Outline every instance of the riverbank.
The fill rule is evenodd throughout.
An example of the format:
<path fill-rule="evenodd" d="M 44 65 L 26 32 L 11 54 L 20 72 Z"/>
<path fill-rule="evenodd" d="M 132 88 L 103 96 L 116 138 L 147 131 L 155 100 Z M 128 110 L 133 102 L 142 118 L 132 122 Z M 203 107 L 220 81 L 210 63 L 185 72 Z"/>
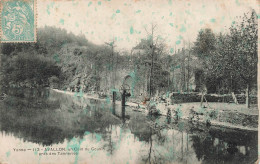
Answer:
<path fill-rule="evenodd" d="M 241 130 L 215 126 L 208 126 L 201 122 L 192 123 L 185 119 L 175 120 L 173 115 L 169 120 L 164 116 L 152 116 L 134 111 L 135 107 L 129 105 L 125 107 L 125 114 L 123 117 L 121 105 L 112 105 L 111 100 L 105 98 L 97 100 L 97 97 L 83 94 L 58 92 L 49 89 L 41 90 L 25 89 L 18 92 L 23 94 L 7 93 L 8 97 L 4 100 L 0 102 L 0 128 L 2 133 L 0 140 L 3 144 L 11 141 L 17 145 L 16 142 L 22 147 L 29 143 L 43 150 L 47 147 L 58 148 L 65 148 L 72 145 L 82 148 L 105 148 L 100 151 L 94 151 L 95 155 L 92 157 L 93 152 L 80 151 L 79 158 L 86 157 L 89 159 L 95 158 L 96 159 L 107 157 L 106 161 L 115 156 L 122 155 L 122 152 L 132 152 L 136 153 L 134 163 L 142 162 L 147 156 L 147 152 L 161 152 L 160 154 L 156 153 L 152 153 L 158 159 L 164 159 L 163 163 L 175 162 L 184 163 L 179 160 L 180 158 L 193 155 L 194 158 L 186 163 L 198 163 L 202 161 L 201 158 L 197 160 L 197 154 L 207 157 L 206 163 L 222 162 L 227 163 L 247 163 L 257 158 L 257 131 Z M 3 155 L 7 152 L 13 149 L 13 145 L 7 144 L 5 145 L 11 145 L 4 150 Z M 29 155 L 36 158 L 39 157 L 34 153 L 28 150 Z M 138 148 L 136 152 L 132 150 L 133 145 Z M 129 160 L 120 158 L 122 162 Z M 18 155 L 15 151 L 10 154 Z M 48 156 L 39 156 L 42 159 Z M 40 150 L 37 154 L 44 153 Z M 52 162 L 57 159 L 51 158 Z M 70 159 L 66 158 L 67 162 Z"/>
<path fill-rule="evenodd" d="M 168 110 L 170 111 L 170 115 L 174 120 L 177 116 L 181 119 L 190 120 L 195 123 L 198 122 L 206 123 L 210 123 L 211 125 L 218 126 L 235 129 L 249 130 L 254 131 L 258 131 L 258 114 L 259 112 L 257 106 L 247 109 L 244 104 L 224 103 L 213 103 L 211 102 L 207 103 L 203 103 L 203 107 L 200 106 L 200 103 L 196 102 L 189 103 L 183 103 L 171 105 L 166 106 L 166 103 L 160 103 L 156 105 L 156 109 L 160 112 L 161 115 L 167 116 Z M 104 101 L 112 102 L 109 98 L 102 99 L 97 96 L 99 95 L 91 95 L 84 93 L 80 93 L 67 91 L 63 91 L 55 89 L 53 89 L 54 91 L 74 96 L 78 96 L 86 98 L 99 100 Z M 143 104 L 132 102 L 126 102 L 126 105 L 133 110 L 146 114 L 148 113 L 147 106 Z M 191 110 L 195 111 L 195 116 L 191 115 Z M 115 104 L 121 104 L 121 101 L 116 101 Z M 190 119 L 193 117 L 195 117 L 195 120 Z"/>

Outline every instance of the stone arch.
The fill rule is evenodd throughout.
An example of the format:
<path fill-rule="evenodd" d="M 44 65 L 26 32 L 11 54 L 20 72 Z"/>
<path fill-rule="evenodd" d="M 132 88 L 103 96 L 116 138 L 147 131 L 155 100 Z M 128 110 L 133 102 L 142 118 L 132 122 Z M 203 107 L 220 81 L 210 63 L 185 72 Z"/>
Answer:
<path fill-rule="evenodd" d="M 134 93 L 134 88 L 135 80 L 134 82 L 135 78 L 133 74 L 134 73 L 131 73 L 127 75 L 123 78 L 122 86 L 125 87 L 127 88 L 125 89 L 129 89 L 129 91 L 133 97 Z"/>
<path fill-rule="evenodd" d="M 130 75 L 128 75 L 124 77 L 123 81 L 123 85 L 126 84 L 134 78 Z"/>

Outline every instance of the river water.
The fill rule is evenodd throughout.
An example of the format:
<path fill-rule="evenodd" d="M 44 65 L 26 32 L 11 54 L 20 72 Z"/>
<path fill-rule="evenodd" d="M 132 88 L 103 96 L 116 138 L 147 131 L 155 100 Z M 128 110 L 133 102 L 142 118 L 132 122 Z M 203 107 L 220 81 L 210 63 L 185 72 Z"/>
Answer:
<path fill-rule="evenodd" d="M 5 91 L 9 96 L 0 102 L 0 163 L 90 163 L 180 163 L 210 163 L 253 163 L 257 158 L 257 132 L 235 130 L 218 127 L 208 127 L 198 124 L 194 125 L 183 121 L 167 120 L 166 117 L 153 117 L 147 116 L 139 112 L 132 111 L 130 107 L 125 107 L 125 116 L 122 112 L 121 106 L 117 105 L 113 106 L 109 99 L 100 100 L 86 99 L 77 94 L 73 95 L 66 94 L 44 89 L 9 89 Z"/>

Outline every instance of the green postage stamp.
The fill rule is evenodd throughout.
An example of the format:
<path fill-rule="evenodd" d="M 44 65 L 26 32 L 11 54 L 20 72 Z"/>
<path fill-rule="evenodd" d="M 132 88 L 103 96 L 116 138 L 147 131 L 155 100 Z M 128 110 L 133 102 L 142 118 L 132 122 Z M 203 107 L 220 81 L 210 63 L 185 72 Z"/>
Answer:
<path fill-rule="evenodd" d="M 1 38 L 0 42 L 35 42 L 36 40 L 36 0 L 2 0 L 0 1 L 1 9 Z"/>

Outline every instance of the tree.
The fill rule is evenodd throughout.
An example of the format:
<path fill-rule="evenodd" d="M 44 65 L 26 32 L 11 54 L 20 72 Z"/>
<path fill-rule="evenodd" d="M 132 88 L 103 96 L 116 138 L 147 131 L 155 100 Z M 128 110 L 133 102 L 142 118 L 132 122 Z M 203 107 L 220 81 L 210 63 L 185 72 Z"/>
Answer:
<path fill-rule="evenodd" d="M 156 29 L 157 29 L 157 25 L 153 23 L 151 25 L 151 30 L 148 31 L 146 27 L 145 30 L 148 37 L 147 41 L 148 45 L 145 46 L 149 49 L 146 49 L 151 59 L 151 61 L 149 61 L 150 68 L 149 85 L 149 96 L 151 97 L 154 93 L 155 88 L 154 83 L 157 82 L 158 82 L 155 76 L 153 75 L 157 75 L 158 72 L 154 72 L 155 70 L 153 69 L 157 69 L 160 68 L 159 64 L 155 65 L 155 61 L 158 61 L 160 55 L 163 54 L 165 45 L 164 46 L 163 40 L 159 35 L 155 35 Z"/>
<path fill-rule="evenodd" d="M 196 42 L 194 44 L 194 50 L 197 54 L 198 57 L 204 60 L 205 60 L 209 57 L 212 57 L 212 51 L 216 50 L 216 46 L 215 48 L 216 43 L 216 39 L 215 35 L 212 31 L 212 30 L 207 28 L 205 29 L 201 29 L 203 30 L 199 31 Z"/>
<path fill-rule="evenodd" d="M 257 64 L 258 60 L 257 53 L 258 29 L 257 20 L 257 16 L 255 11 L 250 12 L 252 13 L 244 14 L 244 16 L 240 24 L 236 24 L 231 27 L 230 30 L 232 41 L 234 43 L 235 49 L 235 60 L 234 65 L 236 69 L 236 72 L 243 81 L 245 82 L 246 86 L 246 105 L 249 109 L 250 105 L 250 91 L 253 85 L 257 83 Z"/>
<path fill-rule="evenodd" d="M 111 78 L 112 88 L 115 88 L 116 72 L 116 70 L 114 68 L 114 53 L 115 55 L 114 51 L 115 45 L 115 41 L 113 37 L 113 41 L 109 43 L 106 42 L 105 44 L 111 47 L 111 53 L 110 57 L 111 61 L 110 63 L 111 67 Z"/>
<path fill-rule="evenodd" d="M 257 17 L 255 11 L 245 14 L 244 15 L 240 23 L 234 22 L 230 29 L 230 33 L 224 35 L 222 34 L 216 35 L 211 32 L 211 30 L 207 29 L 200 31 L 194 46 L 194 50 L 199 58 L 203 64 L 203 71 L 205 75 L 205 79 L 208 89 L 210 85 L 216 86 L 221 83 L 223 89 L 226 88 L 229 93 L 243 89 L 246 89 L 246 105 L 249 109 L 250 105 L 250 93 L 251 89 L 257 82 L 257 44 L 258 34 Z"/>
<path fill-rule="evenodd" d="M 215 53 L 216 49 L 216 37 L 212 30 L 207 28 L 208 29 L 202 29 L 199 33 L 196 41 L 194 44 L 193 50 L 200 61 L 202 61 L 202 72 L 204 75 L 205 79 L 201 80 L 205 83 L 200 85 L 207 85 L 206 81 L 214 77 L 210 76 L 212 75 L 212 65 L 214 65 L 213 61 L 216 59 Z M 215 77 L 213 78 L 217 78 L 219 77 Z M 198 88 L 199 90 L 202 88 Z M 201 77 L 203 77 L 202 75 Z M 209 82 L 208 84 L 210 84 Z"/>

